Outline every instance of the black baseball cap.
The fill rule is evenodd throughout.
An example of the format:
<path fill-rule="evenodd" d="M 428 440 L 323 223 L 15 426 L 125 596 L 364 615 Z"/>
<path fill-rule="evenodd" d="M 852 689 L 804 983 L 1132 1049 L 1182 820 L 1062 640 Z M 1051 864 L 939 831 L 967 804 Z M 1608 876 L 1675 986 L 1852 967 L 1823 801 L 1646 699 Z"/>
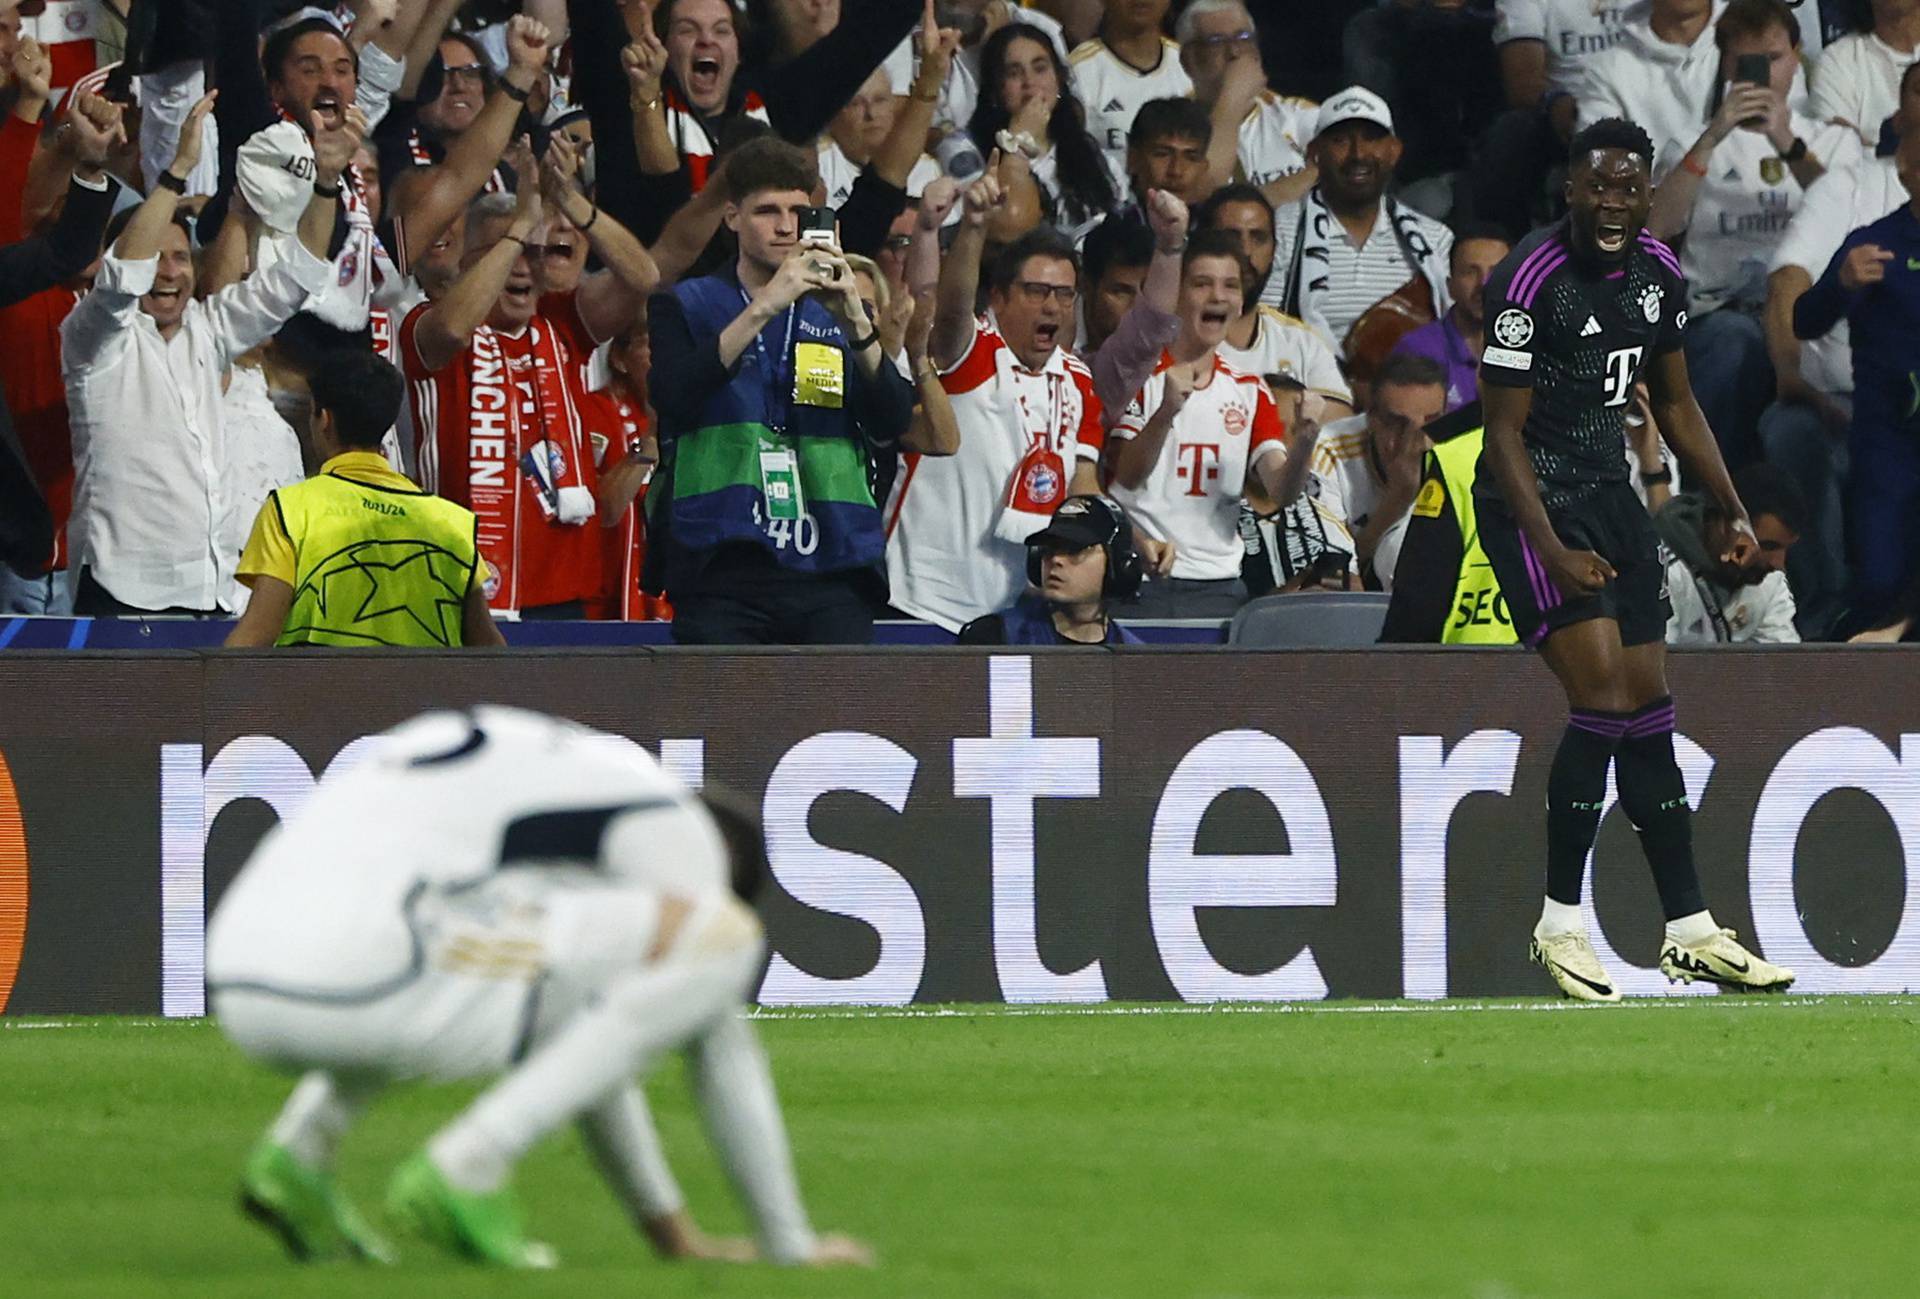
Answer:
<path fill-rule="evenodd" d="M 1117 520 L 1114 512 L 1097 497 L 1082 495 L 1070 497 L 1057 508 L 1047 527 L 1027 537 L 1025 544 L 1059 551 L 1077 551 L 1092 546 L 1107 546 L 1116 534 Z"/>

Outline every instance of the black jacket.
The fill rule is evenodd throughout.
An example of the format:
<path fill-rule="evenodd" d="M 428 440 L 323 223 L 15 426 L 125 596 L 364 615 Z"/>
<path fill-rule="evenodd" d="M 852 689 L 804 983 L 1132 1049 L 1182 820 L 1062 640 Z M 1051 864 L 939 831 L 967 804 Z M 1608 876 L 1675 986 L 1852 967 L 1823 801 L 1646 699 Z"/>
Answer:
<path fill-rule="evenodd" d="M 96 258 L 114 199 L 114 183 L 110 181 L 104 190 L 96 191 L 72 182 L 61 217 L 47 234 L 0 247 L 0 306 L 10 305 L 79 275 Z M 42 573 L 53 549 L 53 523 L 45 499 L 27 464 L 4 399 L 0 395 L 0 561 L 26 576 Z"/>

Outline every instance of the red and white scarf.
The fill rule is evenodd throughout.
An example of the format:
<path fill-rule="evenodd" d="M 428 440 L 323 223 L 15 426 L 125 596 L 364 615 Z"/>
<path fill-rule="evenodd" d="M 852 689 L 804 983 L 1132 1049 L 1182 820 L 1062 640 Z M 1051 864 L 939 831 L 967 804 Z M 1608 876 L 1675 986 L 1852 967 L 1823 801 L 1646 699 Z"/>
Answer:
<path fill-rule="evenodd" d="M 477 517 L 479 550 L 493 570 L 486 590 L 490 604 L 515 610 L 521 606 L 518 564 L 529 540 L 528 530 L 554 524 L 578 526 L 594 518 L 593 494 L 585 484 L 580 418 L 564 376 L 566 357 L 559 337 L 548 323 L 537 317 L 528 325 L 531 365 L 516 376 L 495 329 L 484 325 L 475 332 L 468 354 L 469 376 L 468 465 L 470 507 Z"/>

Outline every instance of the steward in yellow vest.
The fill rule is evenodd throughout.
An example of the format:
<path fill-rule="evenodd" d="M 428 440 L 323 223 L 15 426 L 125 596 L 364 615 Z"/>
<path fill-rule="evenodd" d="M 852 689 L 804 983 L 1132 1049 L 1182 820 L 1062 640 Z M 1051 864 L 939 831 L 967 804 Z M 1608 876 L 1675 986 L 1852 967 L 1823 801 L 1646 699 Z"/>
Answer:
<path fill-rule="evenodd" d="M 404 386 L 397 369 L 372 353 L 342 352 L 324 358 L 311 380 L 314 448 L 325 459 L 318 475 L 270 494 L 257 517 L 236 573 L 253 591 L 247 609 L 225 642 L 228 647 L 311 644 L 342 646 L 453 646 L 505 644 L 487 606 L 473 512 L 423 491 L 392 469 L 378 449 L 399 408 Z"/>
<path fill-rule="evenodd" d="M 1391 603 L 1381 638 L 1382 642 L 1513 645 L 1518 641 L 1494 572 L 1480 544 L 1472 488 L 1484 438 L 1482 410 L 1476 401 L 1425 427 L 1434 447 L 1425 457 L 1425 472 L 1411 515 L 1395 572 Z"/>

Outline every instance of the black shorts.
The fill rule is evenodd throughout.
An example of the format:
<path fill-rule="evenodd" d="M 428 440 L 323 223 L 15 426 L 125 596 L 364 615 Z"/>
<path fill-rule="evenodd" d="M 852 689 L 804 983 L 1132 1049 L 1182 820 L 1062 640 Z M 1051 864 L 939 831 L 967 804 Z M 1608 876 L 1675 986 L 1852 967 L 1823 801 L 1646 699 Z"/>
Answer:
<path fill-rule="evenodd" d="M 1548 508 L 1548 516 L 1557 537 L 1567 548 L 1593 551 L 1605 559 L 1617 573 L 1599 592 L 1568 598 L 1554 585 L 1545 565 L 1501 501 L 1477 495 L 1475 502 L 1480 543 L 1500 583 L 1516 633 L 1524 644 L 1535 648 L 1553 631 L 1580 621 L 1606 617 L 1617 622 L 1624 647 L 1663 641 L 1670 613 L 1666 575 L 1667 553 L 1644 506 L 1627 482 L 1605 484 L 1593 495 L 1561 508 Z"/>

